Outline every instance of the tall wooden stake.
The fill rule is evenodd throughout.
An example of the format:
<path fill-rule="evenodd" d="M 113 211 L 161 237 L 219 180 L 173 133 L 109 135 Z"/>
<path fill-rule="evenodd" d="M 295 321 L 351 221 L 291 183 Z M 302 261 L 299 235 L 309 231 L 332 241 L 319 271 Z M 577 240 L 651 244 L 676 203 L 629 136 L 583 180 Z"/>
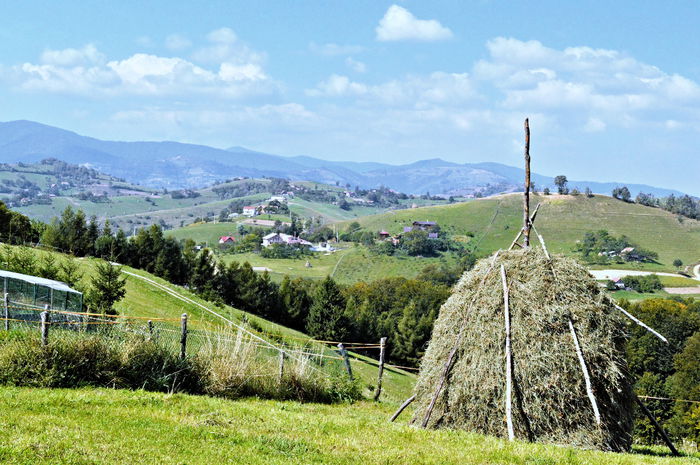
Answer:
<path fill-rule="evenodd" d="M 524 198 L 524 214 L 523 219 L 524 223 L 523 227 L 524 235 L 524 247 L 530 247 L 530 233 L 531 223 L 530 221 L 529 194 L 531 182 L 530 163 L 530 156 L 529 152 L 530 144 L 530 136 L 529 121 L 526 117 L 524 124 L 525 134 L 525 148 L 524 152 L 525 162 L 525 175 Z"/>
<path fill-rule="evenodd" d="M 9 309 L 9 294 L 5 292 L 4 297 L 4 316 L 5 320 L 4 324 L 4 328 L 7 332 L 9 329 L 9 320 L 10 316 Z"/>
<path fill-rule="evenodd" d="M 41 337 L 42 345 L 44 346 L 48 345 L 48 344 L 50 317 L 48 310 L 44 310 L 40 315 L 41 321 L 41 327 L 40 325 L 41 332 Z M 44 307 L 47 309 L 48 305 Z"/>
<path fill-rule="evenodd" d="M 505 325 L 505 344 L 506 366 L 506 381 L 505 404 L 508 437 L 511 442 L 515 437 L 512 416 L 512 357 L 511 350 L 510 327 L 509 298 L 508 286 L 507 285 L 505 268 L 501 264 L 501 274 L 503 290 Z"/>
<path fill-rule="evenodd" d="M 379 362 L 378 375 L 377 386 L 374 397 L 374 401 L 378 401 L 381 394 L 382 386 L 382 380 L 384 367 L 385 349 L 386 341 L 387 337 L 381 337 L 380 340 L 380 351 Z"/>
<path fill-rule="evenodd" d="M 413 395 L 407 399 L 406 400 L 392 416 L 389 421 L 392 422 L 401 414 L 406 407 L 414 401 L 416 396 L 414 395 Z"/>

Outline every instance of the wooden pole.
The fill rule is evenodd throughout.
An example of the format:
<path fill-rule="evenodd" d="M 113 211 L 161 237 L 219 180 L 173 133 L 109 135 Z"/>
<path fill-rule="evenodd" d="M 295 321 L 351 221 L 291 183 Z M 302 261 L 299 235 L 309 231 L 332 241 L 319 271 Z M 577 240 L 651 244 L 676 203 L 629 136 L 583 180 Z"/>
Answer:
<path fill-rule="evenodd" d="M 416 396 L 414 395 L 413 395 L 407 399 L 406 400 L 392 416 L 389 421 L 392 422 L 396 420 L 406 407 L 414 401 Z"/>
<path fill-rule="evenodd" d="M 506 366 L 506 381 L 505 404 L 508 438 L 511 442 L 515 438 L 512 416 L 512 356 L 511 349 L 510 326 L 509 297 L 509 293 L 506 278 L 505 268 L 501 264 L 501 275 L 503 290 L 505 329 L 505 344 Z"/>
<path fill-rule="evenodd" d="M 662 438 L 671 451 L 674 456 L 678 456 L 679 454 L 677 450 L 663 428 L 658 422 L 652 413 L 650 412 L 635 393 L 634 398 L 637 404 L 645 415 L 649 418 L 657 432 Z"/>
<path fill-rule="evenodd" d="M 379 363 L 378 374 L 377 387 L 374 396 L 374 400 L 378 401 L 380 397 L 382 388 L 382 380 L 384 367 L 385 349 L 386 342 L 387 338 L 383 336 L 380 340 L 380 348 Z"/>
<path fill-rule="evenodd" d="M 572 320 L 570 318 L 568 321 L 570 331 L 575 347 L 576 351 L 582 370 L 584 376 L 587 394 L 591 403 L 597 425 L 600 425 L 601 421 L 598 405 L 593 392 L 589 374 L 587 367 L 578 339 Z"/>
<path fill-rule="evenodd" d="M 151 341 L 153 340 L 153 335 L 154 331 L 153 322 L 152 320 L 148 320 L 147 324 L 149 337 L 148 335 L 148 340 Z"/>
<path fill-rule="evenodd" d="M 180 358 L 184 360 L 186 356 L 186 352 L 187 334 L 188 333 L 187 326 L 187 313 L 183 313 L 181 317 L 181 342 L 180 340 L 181 347 L 180 354 Z"/>
<path fill-rule="evenodd" d="M 278 378 L 278 382 L 281 386 L 282 383 L 284 372 L 285 355 L 284 351 L 280 351 L 279 354 L 279 363 Z"/>
<path fill-rule="evenodd" d="M 529 121 L 526 117 L 524 124 L 525 136 L 525 148 L 524 152 L 525 162 L 525 175 L 524 198 L 523 228 L 524 240 L 524 245 L 526 248 L 530 246 L 530 232 L 531 224 L 530 219 L 529 196 L 531 182 L 530 163 L 530 155 L 529 151 L 530 147 L 530 136 Z"/>
<path fill-rule="evenodd" d="M 5 320 L 4 325 L 4 329 L 9 332 L 9 320 L 10 316 L 9 305 L 9 294 L 5 292 L 4 297 L 4 316 Z"/>
<path fill-rule="evenodd" d="M 444 386 L 447 377 L 454 361 L 458 349 L 463 338 L 464 326 L 462 326 L 459 332 L 454 346 L 450 353 L 444 366 L 441 378 L 436 389 L 426 412 L 421 427 L 426 428 L 437 400 Z M 478 295 L 478 292 L 485 282 L 488 275 L 495 265 L 496 260 L 500 251 L 499 249 L 494 255 L 489 268 L 486 272 L 469 305 L 467 308 L 470 309 L 474 304 Z"/>
<path fill-rule="evenodd" d="M 340 353 L 344 360 L 344 363 L 345 367 L 350 379 L 352 380 L 354 379 L 350 363 L 348 354 L 343 344 L 339 343 L 337 347 L 339 348 Z"/>
<path fill-rule="evenodd" d="M 49 327 L 50 321 L 50 317 L 49 312 L 46 310 L 40 313 L 41 321 L 41 335 L 42 345 L 44 346 L 48 345 Z"/>
<path fill-rule="evenodd" d="M 662 335 L 638 319 L 621 307 L 616 304 L 613 304 L 617 309 L 634 322 L 648 331 L 664 342 L 664 343 L 669 344 L 668 340 Z"/>

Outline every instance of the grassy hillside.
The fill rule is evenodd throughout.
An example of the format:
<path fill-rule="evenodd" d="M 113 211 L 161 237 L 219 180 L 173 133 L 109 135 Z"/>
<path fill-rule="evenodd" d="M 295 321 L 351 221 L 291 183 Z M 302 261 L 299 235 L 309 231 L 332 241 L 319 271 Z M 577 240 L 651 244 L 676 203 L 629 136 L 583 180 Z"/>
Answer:
<path fill-rule="evenodd" d="M 660 209 L 625 203 L 606 196 L 597 196 L 590 198 L 583 196 L 534 195 L 532 201 L 533 207 L 538 202 L 542 203 L 535 225 L 537 229 L 544 237 L 550 252 L 570 254 L 576 243 L 588 231 L 605 229 L 615 236 L 626 235 L 634 242 L 659 254 L 659 264 L 624 265 L 628 267 L 640 267 L 644 269 L 676 271 L 672 265 L 673 259 L 680 258 L 685 264 L 700 261 L 700 222 L 686 218 L 681 222 L 672 214 Z M 454 234 L 463 234 L 469 230 L 476 235 L 471 240 L 477 251 L 484 254 L 509 246 L 522 224 L 522 197 L 516 193 L 451 205 L 420 208 L 364 217 L 358 220 L 365 228 L 378 231 L 384 229 L 392 233 L 399 233 L 403 226 L 417 220 L 437 221 L 443 228 Z"/>
<path fill-rule="evenodd" d="M 102 389 L 58 390 L 18 388 L 0 388 L 0 428 L 7 433 L 0 445 L 0 461 L 13 464 L 44 463 L 84 464 L 93 463 L 143 463 L 340 464 L 560 464 L 696 464 L 698 455 L 675 458 L 667 457 L 663 449 L 638 449 L 632 454 L 613 454 L 546 445 L 507 441 L 458 431 L 429 431 L 406 426 L 411 411 L 405 412 L 396 424 L 386 421 L 394 406 L 367 402 L 352 404 L 326 405 L 256 400 L 229 401 L 215 398 Z"/>

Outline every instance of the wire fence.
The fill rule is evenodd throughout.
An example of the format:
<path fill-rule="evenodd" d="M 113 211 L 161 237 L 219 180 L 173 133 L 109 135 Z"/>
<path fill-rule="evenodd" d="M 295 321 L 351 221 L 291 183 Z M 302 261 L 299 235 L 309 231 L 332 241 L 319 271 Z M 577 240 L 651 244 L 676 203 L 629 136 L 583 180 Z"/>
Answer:
<path fill-rule="evenodd" d="M 110 345 L 121 345 L 134 337 L 156 342 L 170 352 L 183 358 L 226 351 L 245 351 L 247 357 L 255 360 L 257 373 L 251 376 L 267 377 L 281 374 L 286 367 L 296 366 L 312 372 L 321 377 L 337 376 L 339 372 L 346 371 L 349 377 L 353 378 L 351 359 L 377 366 L 379 379 L 384 369 L 407 372 L 418 371 L 413 367 L 386 364 L 383 359 L 385 339 L 380 343 L 329 341 L 289 335 L 267 334 L 238 323 L 233 326 L 223 326 L 217 329 L 191 328 L 186 313 L 180 318 L 155 318 L 120 315 L 109 315 L 50 308 L 48 304 L 43 306 L 6 299 L 0 311 L 0 329 L 31 332 L 47 346 L 52 340 L 78 337 L 82 334 L 97 335 Z M 379 360 L 364 359 L 352 351 L 372 352 L 376 350 Z"/>

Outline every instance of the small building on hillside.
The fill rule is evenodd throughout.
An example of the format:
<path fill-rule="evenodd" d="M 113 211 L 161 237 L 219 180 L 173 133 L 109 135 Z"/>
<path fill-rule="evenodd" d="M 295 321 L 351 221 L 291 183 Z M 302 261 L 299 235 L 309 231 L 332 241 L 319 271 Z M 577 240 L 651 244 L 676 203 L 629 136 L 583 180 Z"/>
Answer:
<path fill-rule="evenodd" d="M 243 215 L 251 217 L 255 216 L 259 214 L 259 208 L 255 206 L 244 206 L 242 212 L 243 210 Z"/>
<path fill-rule="evenodd" d="M 262 246 L 267 248 L 275 244 L 284 244 L 294 246 L 298 246 L 311 247 L 313 244 L 310 242 L 303 239 L 286 234 L 282 233 L 270 233 L 263 237 Z"/>
<path fill-rule="evenodd" d="M 231 245 L 235 243 L 235 238 L 232 236 L 221 236 L 219 239 L 219 244 L 227 245 Z"/>

